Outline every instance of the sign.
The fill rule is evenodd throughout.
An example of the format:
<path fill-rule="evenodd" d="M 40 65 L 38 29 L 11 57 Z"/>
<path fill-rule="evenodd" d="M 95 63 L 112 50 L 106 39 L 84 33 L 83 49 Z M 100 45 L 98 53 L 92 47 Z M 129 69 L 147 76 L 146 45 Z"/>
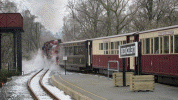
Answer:
<path fill-rule="evenodd" d="M 174 31 L 168 31 L 164 32 L 160 32 L 159 31 L 158 36 L 163 36 L 170 35 L 174 34 Z"/>
<path fill-rule="evenodd" d="M 63 56 L 63 60 L 67 60 L 67 56 Z"/>
<path fill-rule="evenodd" d="M 104 39 L 103 41 L 104 43 L 109 42 L 110 42 L 110 39 Z"/>
<path fill-rule="evenodd" d="M 123 58 L 132 57 L 138 57 L 138 42 L 135 42 L 127 44 L 123 45 L 120 45 L 119 48 L 119 58 Z"/>

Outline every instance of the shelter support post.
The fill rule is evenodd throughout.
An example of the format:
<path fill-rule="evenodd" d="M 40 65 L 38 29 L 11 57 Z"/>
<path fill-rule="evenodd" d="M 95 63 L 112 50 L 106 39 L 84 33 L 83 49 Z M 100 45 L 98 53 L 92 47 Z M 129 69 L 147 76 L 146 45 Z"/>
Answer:
<path fill-rule="evenodd" d="M 22 49 L 21 36 L 21 32 L 17 31 L 16 33 L 17 37 L 17 68 L 21 73 L 22 71 Z"/>
<path fill-rule="evenodd" d="M 16 68 L 16 33 L 14 31 L 13 35 L 14 41 L 14 58 L 13 67 Z M 17 71 L 17 70 L 16 69 L 16 71 Z"/>

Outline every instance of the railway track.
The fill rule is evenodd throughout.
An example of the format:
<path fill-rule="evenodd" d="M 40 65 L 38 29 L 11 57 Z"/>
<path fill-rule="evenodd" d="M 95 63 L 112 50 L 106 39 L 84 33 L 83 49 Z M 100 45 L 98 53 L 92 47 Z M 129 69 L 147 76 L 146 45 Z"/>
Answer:
<path fill-rule="evenodd" d="M 27 85 L 28 85 L 28 89 L 30 92 L 32 96 L 35 100 L 41 100 L 45 99 L 50 100 L 61 100 L 52 93 L 44 86 L 43 81 L 42 83 L 43 78 L 48 71 L 49 69 L 45 71 L 46 70 L 42 69 L 33 76 L 31 77 L 33 78 L 29 79 Z"/>

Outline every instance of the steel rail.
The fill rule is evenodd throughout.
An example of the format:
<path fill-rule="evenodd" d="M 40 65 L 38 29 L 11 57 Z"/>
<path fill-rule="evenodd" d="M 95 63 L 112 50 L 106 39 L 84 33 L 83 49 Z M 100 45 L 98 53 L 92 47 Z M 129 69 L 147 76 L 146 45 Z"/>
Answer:
<path fill-rule="evenodd" d="M 30 92 L 30 93 L 35 100 L 39 100 L 39 99 L 32 89 L 30 85 L 32 79 L 44 69 L 41 69 L 41 70 L 31 77 L 31 79 L 29 79 L 27 83 L 28 89 Z"/>
<path fill-rule="evenodd" d="M 45 75 L 49 70 L 49 68 L 40 78 L 40 79 L 39 83 L 43 90 L 49 95 L 51 95 L 49 96 L 55 100 L 61 100 L 56 96 L 44 86 L 43 81 L 42 83 L 43 78 Z"/>

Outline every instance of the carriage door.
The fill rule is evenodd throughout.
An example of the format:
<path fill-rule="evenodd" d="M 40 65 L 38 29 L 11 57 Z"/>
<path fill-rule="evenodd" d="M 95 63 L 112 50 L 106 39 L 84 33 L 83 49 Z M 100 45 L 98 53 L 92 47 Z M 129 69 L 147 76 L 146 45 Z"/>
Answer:
<path fill-rule="evenodd" d="M 130 70 L 134 70 L 135 66 L 134 68 L 135 64 L 135 59 L 134 58 L 136 57 L 130 57 Z M 130 42 L 131 44 L 134 40 L 134 36 L 130 36 Z"/>
<path fill-rule="evenodd" d="M 90 44 L 91 45 L 89 40 L 88 45 L 88 65 L 89 67 L 91 63 L 90 59 L 91 53 L 91 48 Z"/>

